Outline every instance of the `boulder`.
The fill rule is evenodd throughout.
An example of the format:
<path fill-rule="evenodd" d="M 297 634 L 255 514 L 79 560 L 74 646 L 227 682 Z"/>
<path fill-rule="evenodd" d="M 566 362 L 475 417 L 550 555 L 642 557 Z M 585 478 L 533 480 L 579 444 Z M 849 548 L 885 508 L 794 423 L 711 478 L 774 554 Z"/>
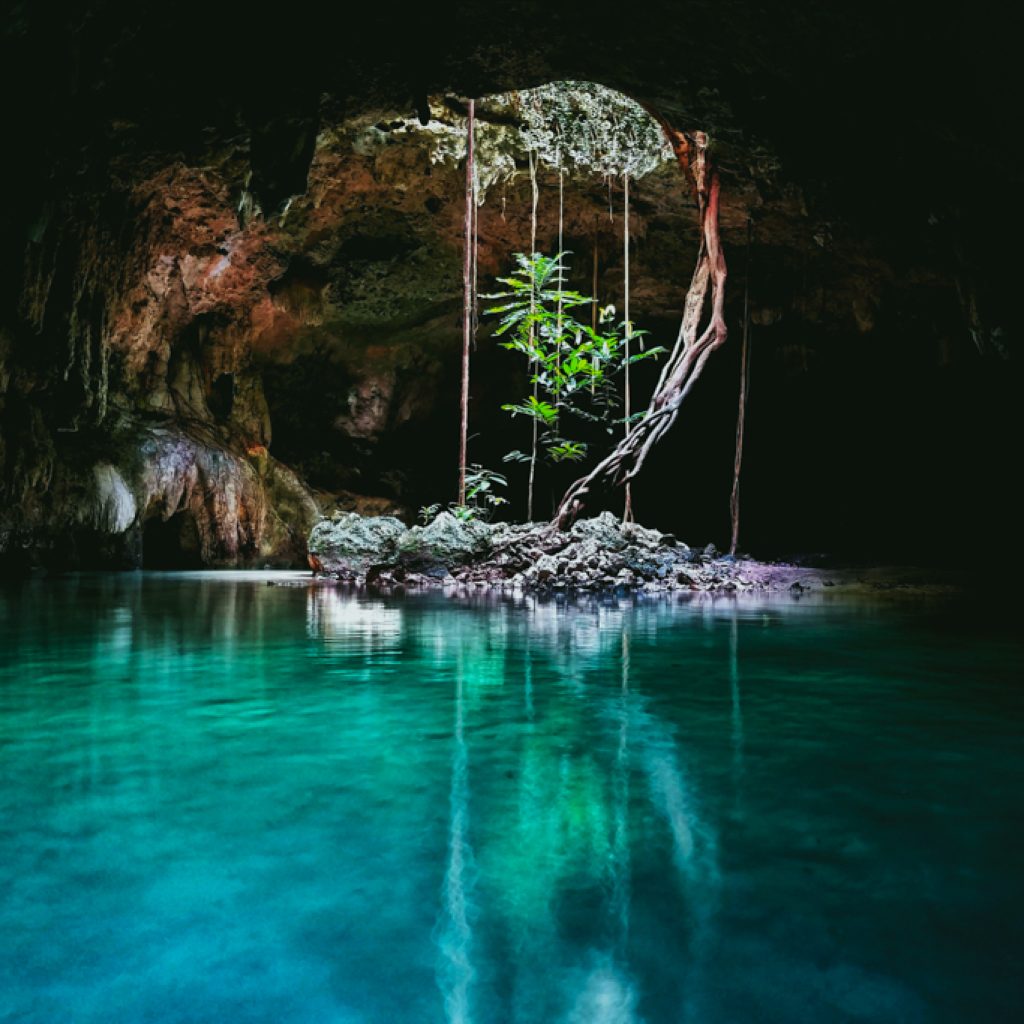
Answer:
<path fill-rule="evenodd" d="M 485 523 L 475 520 L 460 520 L 448 512 L 441 512 L 428 526 L 409 529 L 398 541 L 398 561 L 410 570 L 436 575 L 440 567 L 448 570 L 475 562 L 487 556 L 491 550 L 491 528 Z"/>
<path fill-rule="evenodd" d="M 363 517 L 355 513 L 339 512 L 330 519 L 324 519 L 313 528 L 308 543 L 310 564 L 315 571 L 329 573 L 347 579 L 363 576 L 373 567 L 384 567 L 397 565 L 399 542 L 407 531 L 401 520 L 391 516 Z"/>
<path fill-rule="evenodd" d="M 626 547 L 627 541 L 616 517 L 611 512 L 604 512 L 593 518 L 577 520 L 570 529 L 569 534 L 573 541 L 592 541 L 599 547 L 607 551 L 616 551 Z"/>

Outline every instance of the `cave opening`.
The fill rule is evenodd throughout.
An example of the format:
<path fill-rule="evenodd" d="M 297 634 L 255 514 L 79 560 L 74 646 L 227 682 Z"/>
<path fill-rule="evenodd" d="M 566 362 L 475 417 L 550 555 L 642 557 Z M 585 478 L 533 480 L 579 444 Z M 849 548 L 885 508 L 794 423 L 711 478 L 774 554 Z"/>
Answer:
<path fill-rule="evenodd" d="M 316 1020 L 620 1023 L 1010 1020 L 1019 998 L 1024 886 L 1013 826 L 1024 817 L 1024 701 L 1015 478 L 1024 327 L 1015 281 L 1019 168 L 1012 24 L 989 46 L 985 4 L 946 18 L 937 7 L 846 0 L 796 5 L 789 18 L 754 0 L 657 2 L 611 13 L 579 0 L 393 9 L 377 4 L 289 10 L 273 22 L 208 6 L 199 20 L 172 4 L 86 1 L 67 13 L 19 2 L 0 21 L 0 74 L 9 74 L 8 193 L 0 236 L 0 865 L 0 932 L 18 944 L 1 1002 L 21 1024 L 81 1017 L 83 991 L 94 1020 Z"/>
<path fill-rule="evenodd" d="M 428 118 L 345 119 L 332 129 L 330 157 L 313 177 L 326 175 L 321 212 L 341 203 L 343 187 L 359 190 L 361 200 L 336 225 L 322 214 L 312 250 L 291 257 L 286 271 L 269 285 L 272 312 L 258 354 L 273 433 L 273 451 L 315 487 L 401 501 L 408 514 L 454 497 L 451 446 L 443 440 L 458 438 L 458 362 L 467 108 L 457 96 L 430 95 Z M 634 334 L 665 350 L 671 347 L 701 235 L 692 190 L 661 124 L 629 96 L 597 82 L 558 80 L 528 90 L 488 94 L 477 100 L 474 221 L 476 320 L 470 388 L 469 460 L 507 475 L 510 500 L 494 517 L 515 518 L 524 514 L 531 467 L 506 457 L 530 444 L 530 423 L 507 412 L 532 388 L 529 362 L 502 347 L 488 297 L 515 268 L 516 253 L 563 253 L 564 290 L 595 297 L 579 308 L 581 325 L 596 328 L 608 318 L 602 333 L 623 335 L 627 319 Z M 584 464 L 547 456 L 548 449 L 587 451 L 592 462 L 622 433 L 622 398 L 606 417 L 563 416 L 560 434 L 569 440 L 544 446 L 536 476 L 536 516 L 550 515 Z M 643 409 L 661 371 L 657 359 L 631 368 L 635 410 Z M 658 515 L 658 503 L 647 502 L 645 515 Z M 624 391 L 621 375 L 614 384 L 617 397 Z"/>
<path fill-rule="evenodd" d="M 203 565 L 201 541 L 198 526 L 194 516 L 189 510 L 181 510 L 165 520 L 157 516 L 146 521 L 143 526 L 142 549 L 142 568 L 148 570 L 176 571 L 201 569 Z"/>

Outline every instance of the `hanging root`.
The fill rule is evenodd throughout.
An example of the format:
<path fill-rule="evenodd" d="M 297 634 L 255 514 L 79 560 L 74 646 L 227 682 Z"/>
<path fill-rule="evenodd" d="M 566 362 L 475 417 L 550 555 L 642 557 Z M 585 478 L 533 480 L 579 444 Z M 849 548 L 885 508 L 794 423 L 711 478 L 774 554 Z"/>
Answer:
<path fill-rule="evenodd" d="M 701 243 L 696 266 L 686 297 L 679 335 L 666 362 L 645 415 L 606 457 L 587 474 L 570 486 L 557 509 L 553 523 L 558 529 L 567 530 L 581 514 L 594 492 L 627 483 L 635 478 L 654 445 L 666 434 L 675 421 L 680 406 L 700 376 L 710 355 L 726 341 L 727 333 L 723 310 L 727 269 L 721 247 L 718 222 L 720 185 L 718 172 L 709 166 L 706 135 L 700 131 L 688 136 L 666 128 L 680 163 L 696 191 L 701 225 Z M 702 333 L 697 334 L 710 283 L 711 307 L 709 322 Z"/>

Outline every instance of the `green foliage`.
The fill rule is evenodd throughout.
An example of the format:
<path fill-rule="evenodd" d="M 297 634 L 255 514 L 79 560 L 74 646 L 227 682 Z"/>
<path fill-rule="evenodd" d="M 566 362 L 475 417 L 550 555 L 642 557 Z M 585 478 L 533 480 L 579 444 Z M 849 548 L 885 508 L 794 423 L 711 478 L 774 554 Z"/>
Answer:
<path fill-rule="evenodd" d="M 496 492 L 500 489 L 507 487 L 507 479 L 503 474 L 474 463 L 467 466 L 466 481 L 466 504 L 451 503 L 447 510 L 457 519 L 464 522 L 479 519 L 489 519 L 495 509 L 507 503 L 507 499 Z M 418 514 L 421 523 L 426 526 L 435 519 L 442 509 L 441 504 L 431 504 L 420 508 Z"/>
<path fill-rule="evenodd" d="M 486 505 L 494 508 L 507 503 L 507 499 L 495 493 L 495 487 L 507 488 L 507 479 L 504 475 L 474 463 L 469 466 L 469 470 L 466 475 L 466 498 L 467 504 L 473 507 L 479 507 L 481 502 Z"/>
<path fill-rule="evenodd" d="M 549 455 L 554 462 L 569 461 L 581 461 L 585 458 L 588 446 L 584 443 L 567 441 L 555 446 L 549 446 L 548 451 Z"/>
<path fill-rule="evenodd" d="M 418 517 L 422 525 L 426 526 L 435 519 L 440 512 L 442 506 L 438 503 L 422 506 L 418 512 Z"/>
<path fill-rule="evenodd" d="M 566 424 L 575 420 L 603 425 L 609 434 L 625 421 L 616 414 L 620 404 L 616 379 L 627 365 L 656 357 L 666 350 L 660 347 L 644 347 L 645 332 L 630 330 L 630 340 L 639 342 L 640 350 L 626 355 L 625 324 L 613 325 L 615 306 L 602 308 L 598 331 L 573 317 L 572 310 L 592 305 L 594 299 L 561 287 L 566 279 L 565 252 L 553 257 L 516 253 L 512 275 L 498 280 L 507 290 L 482 297 L 502 301 L 485 309 L 485 314 L 500 317 L 495 333 L 505 348 L 525 355 L 531 370 L 530 381 L 539 392 L 501 407 L 513 417 L 524 417 L 537 423 L 543 452 L 548 462 L 582 461 L 590 451 L 586 442 L 565 435 Z M 515 449 L 504 456 L 506 462 L 529 462 L 531 456 Z"/>
<path fill-rule="evenodd" d="M 466 505 L 453 504 L 449 506 L 449 510 L 456 519 L 463 522 L 466 522 L 477 519 L 481 509 L 473 506 Z"/>
<path fill-rule="evenodd" d="M 475 463 L 469 466 L 466 475 L 466 504 L 450 504 L 448 510 L 457 519 L 464 522 L 479 519 L 489 519 L 495 509 L 507 503 L 507 499 L 496 492 L 497 489 L 507 487 L 507 478 L 502 474 Z M 430 520 L 435 517 L 441 506 L 433 505 L 421 510 L 421 516 L 424 511 L 431 512 Z"/>

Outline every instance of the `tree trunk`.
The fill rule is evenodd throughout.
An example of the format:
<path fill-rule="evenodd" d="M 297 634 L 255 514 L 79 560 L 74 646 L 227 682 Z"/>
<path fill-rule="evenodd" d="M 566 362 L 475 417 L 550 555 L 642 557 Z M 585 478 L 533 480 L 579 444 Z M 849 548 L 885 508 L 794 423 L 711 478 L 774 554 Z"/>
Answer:
<path fill-rule="evenodd" d="M 527 521 L 533 521 L 533 504 L 538 448 L 538 423 L 535 417 L 531 417 L 532 423 L 532 440 L 529 470 L 527 502 Z M 537 180 L 537 162 L 531 150 L 529 154 L 532 196 L 531 217 L 531 247 L 530 256 L 532 261 L 536 254 L 537 214 L 539 194 Z M 531 317 L 534 311 L 534 291 L 531 284 Z M 535 379 L 533 386 L 533 397 L 538 398 L 538 384 Z M 534 327 L 531 322 L 530 333 L 531 346 L 534 340 Z"/>
<path fill-rule="evenodd" d="M 630 341 L 632 330 L 630 315 L 630 235 L 629 206 L 629 177 L 627 172 L 624 176 L 624 241 L 623 245 L 624 263 L 624 347 L 626 363 L 624 373 L 624 409 L 625 421 L 624 437 L 627 441 L 631 433 L 631 424 L 630 420 L 632 411 L 630 368 Z M 625 484 L 623 523 L 634 522 L 631 483 L 627 480 Z"/>
<path fill-rule="evenodd" d="M 747 228 L 747 246 L 744 291 L 743 320 L 740 384 L 732 492 L 730 497 L 731 537 L 729 554 L 735 557 L 738 545 L 740 474 L 742 461 L 746 406 L 749 383 L 749 290 L 751 259 L 752 222 L 748 217 Z"/>
<path fill-rule="evenodd" d="M 673 426 L 680 406 L 701 374 L 709 356 L 726 341 L 727 333 L 723 312 L 727 268 L 721 248 L 718 220 L 721 181 L 707 154 L 708 141 L 705 132 L 695 132 L 689 135 L 666 128 L 680 164 L 694 187 L 697 195 L 702 238 L 696 266 L 687 292 L 679 335 L 666 362 L 645 415 L 609 455 L 568 489 L 556 513 L 554 523 L 559 529 L 567 530 L 579 516 L 596 490 L 628 482 L 636 476 L 653 446 Z M 711 288 L 711 311 L 708 325 L 698 334 L 709 284 Z"/>
<path fill-rule="evenodd" d="M 464 218 L 464 263 L 463 272 L 464 294 L 462 365 L 461 370 L 459 474 L 458 503 L 461 507 L 466 504 L 466 480 L 470 362 L 470 349 L 473 331 L 474 304 L 473 283 L 474 155 L 474 128 L 475 102 L 470 98 L 468 105 L 465 213 Z"/>

